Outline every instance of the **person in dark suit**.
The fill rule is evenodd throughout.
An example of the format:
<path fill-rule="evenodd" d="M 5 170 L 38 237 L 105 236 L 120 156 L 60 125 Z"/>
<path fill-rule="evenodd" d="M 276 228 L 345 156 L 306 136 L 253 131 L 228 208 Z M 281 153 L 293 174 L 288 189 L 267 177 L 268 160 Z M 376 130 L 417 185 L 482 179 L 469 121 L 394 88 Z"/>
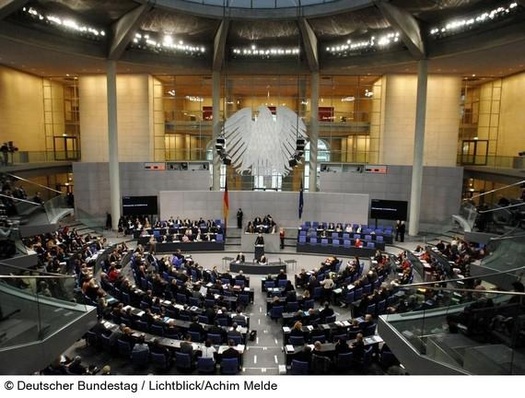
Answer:
<path fill-rule="evenodd" d="M 276 277 L 277 280 L 285 280 L 287 279 L 287 275 L 284 269 L 280 269 L 280 270 Z"/>
<path fill-rule="evenodd" d="M 227 333 L 228 340 L 232 340 L 232 338 L 230 337 L 234 336 L 242 339 L 242 333 L 237 329 L 239 328 L 237 323 L 235 322 L 234 321 L 231 328 Z"/>
<path fill-rule="evenodd" d="M 243 216 L 243 212 L 241 208 L 239 208 L 237 214 L 237 224 L 239 229 L 242 229 Z"/>
<path fill-rule="evenodd" d="M 352 343 L 351 349 L 353 354 L 352 357 L 354 364 L 358 367 L 362 366 L 365 351 L 364 338 L 362 333 L 358 333 L 356 336 L 356 340 Z"/>
<path fill-rule="evenodd" d="M 168 361 L 171 357 L 171 354 L 168 348 L 162 346 L 160 343 L 159 339 L 154 339 L 150 347 L 150 352 L 152 353 L 161 354 L 165 356 Z"/>
<path fill-rule="evenodd" d="M 256 239 L 255 240 L 254 245 L 264 245 L 265 241 L 264 243 L 264 236 L 263 238 L 262 233 L 259 233 Z"/>
<path fill-rule="evenodd" d="M 231 338 L 228 342 L 228 347 L 222 354 L 222 358 L 237 358 L 239 361 L 240 364 L 240 355 L 239 351 L 235 348 L 235 343 Z"/>
<path fill-rule="evenodd" d="M 397 220 L 395 228 L 395 240 L 397 241 L 404 242 L 404 237 L 406 229 L 405 221 Z"/>
<path fill-rule="evenodd" d="M 324 323 L 327 317 L 334 315 L 334 311 L 332 307 L 330 307 L 330 303 L 325 301 L 324 306 L 319 312 L 320 319 L 322 323 Z"/>
<path fill-rule="evenodd" d="M 198 318 L 197 317 L 193 317 L 192 321 L 189 326 L 188 329 L 190 331 L 199 333 L 201 337 L 204 335 L 205 331 L 203 326 L 198 322 Z"/>
<path fill-rule="evenodd" d="M 347 342 L 343 339 L 338 339 L 338 340 L 335 345 L 335 350 L 336 354 L 342 353 L 346 353 L 351 351 L 351 349 Z"/>
<path fill-rule="evenodd" d="M 221 335 L 221 341 L 224 342 L 226 341 L 226 332 L 224 328 L 222 327 L 217 323 L 216 323 L 209 327 L 208 332 L 208 336 L 211 334 Z"/>

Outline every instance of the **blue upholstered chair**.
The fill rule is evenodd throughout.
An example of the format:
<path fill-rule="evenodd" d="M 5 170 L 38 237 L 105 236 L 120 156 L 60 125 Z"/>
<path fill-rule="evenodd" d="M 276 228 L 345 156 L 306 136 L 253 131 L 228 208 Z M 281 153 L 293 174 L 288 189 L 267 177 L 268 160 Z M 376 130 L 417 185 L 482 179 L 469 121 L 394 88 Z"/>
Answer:
<path fill-rule="evenodd" d="M 220 366 L 222 375 L 223 374 L 232 375 L 239 373 L 239 362 L 238 358 L 222 358 Z"/>

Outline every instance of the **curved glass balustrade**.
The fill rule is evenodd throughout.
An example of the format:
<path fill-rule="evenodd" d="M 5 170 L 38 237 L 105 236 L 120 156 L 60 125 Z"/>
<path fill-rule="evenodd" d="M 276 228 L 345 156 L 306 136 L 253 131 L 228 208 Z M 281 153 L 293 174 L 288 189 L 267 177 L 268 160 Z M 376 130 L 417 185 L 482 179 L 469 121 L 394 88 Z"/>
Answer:
<path fill-rule="evenodd" d="M 87 313 L 95 309 L 80 303 L 76 302 L 74 295 L 75 287 L 75 278 L 71 276 L 45 273 L 23 269 L 0 263 L 0 269 L 4 275 L 0 275 L 0 351 L 5 348 L 34 342 L 45 339 L 76 321 Z"/>
<path fill-rule="evenodd" d="M 525 293 L 451 288 L 424 283 L 398 287 L 396 295 L 403 305 L 396 308 L 411 309 L 407 312 L 386 314 L 379 317 L 378 324 L 379 333 L 410 374 L 473 374 L 502 375 L 525 374 Z"/>
<path fill-rule="evenodd" d="M 50 224 L 57 223 L 61 219 L 71 213 L 73 209 L 68 197 L 63 195 L 59 195 L 48 200 L 44 203 L 44 207 Z"/>

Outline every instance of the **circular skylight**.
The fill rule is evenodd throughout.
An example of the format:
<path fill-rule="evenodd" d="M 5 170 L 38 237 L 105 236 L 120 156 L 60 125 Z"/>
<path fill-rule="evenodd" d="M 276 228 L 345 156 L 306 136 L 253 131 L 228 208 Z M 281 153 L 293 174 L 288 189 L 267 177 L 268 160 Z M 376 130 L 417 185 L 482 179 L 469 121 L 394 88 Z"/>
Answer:
<path fill-rule="evenodd" d="M 341 10 L 349 11 L 354 8 L 358 8 L 371 5 L 371 0 L 156 0 L 155 4 L 158 6 L 193 13 L 198 15 L 216 17 L 229 17 L 253 19 L 267 18 L 278 19 L 302 16 L 307 17 L 318 16 L 326 14 L 335 13 Z"/>

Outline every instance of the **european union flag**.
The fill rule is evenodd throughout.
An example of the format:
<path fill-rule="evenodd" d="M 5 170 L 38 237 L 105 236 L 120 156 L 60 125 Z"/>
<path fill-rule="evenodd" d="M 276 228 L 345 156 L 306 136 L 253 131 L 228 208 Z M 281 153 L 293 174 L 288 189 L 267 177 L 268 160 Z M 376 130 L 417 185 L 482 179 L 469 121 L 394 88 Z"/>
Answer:
<path fill-rule="evenodd" d="M 299 219 L 303 218 L 302 217 L 303 210 L 304 204 L 303 183 L 301 180 L 301 185 L 299 195 L 299 204 L 298 209 Z"/>

